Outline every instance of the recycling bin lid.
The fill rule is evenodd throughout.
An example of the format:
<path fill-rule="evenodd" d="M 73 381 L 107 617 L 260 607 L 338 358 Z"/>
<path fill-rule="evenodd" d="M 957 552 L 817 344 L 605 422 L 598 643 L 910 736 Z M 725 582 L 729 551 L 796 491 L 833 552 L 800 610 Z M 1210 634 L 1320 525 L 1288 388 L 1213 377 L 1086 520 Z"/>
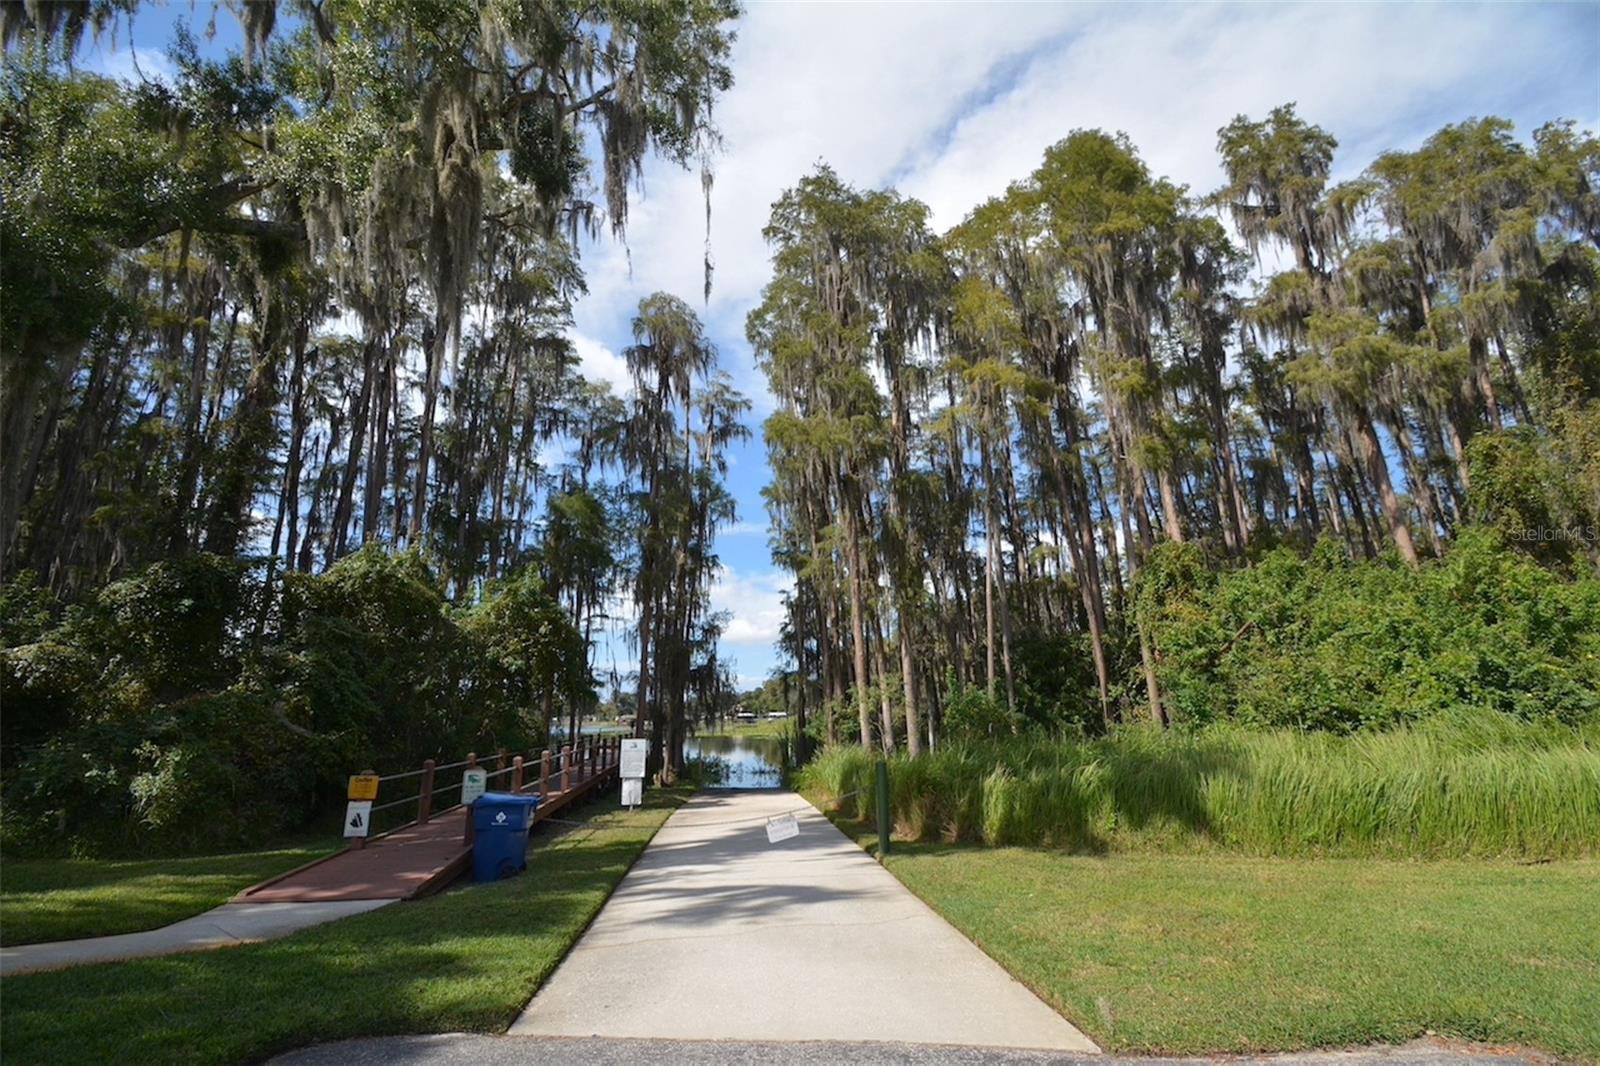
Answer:
<path fill-rule="evenodd" d="M 474 801 L 476 804 L 502 806 L 525 806 L 530 807 L 537 806 L 540 801 L 539 795 L 529 795 L 506 793 L 486 792 Z"/>

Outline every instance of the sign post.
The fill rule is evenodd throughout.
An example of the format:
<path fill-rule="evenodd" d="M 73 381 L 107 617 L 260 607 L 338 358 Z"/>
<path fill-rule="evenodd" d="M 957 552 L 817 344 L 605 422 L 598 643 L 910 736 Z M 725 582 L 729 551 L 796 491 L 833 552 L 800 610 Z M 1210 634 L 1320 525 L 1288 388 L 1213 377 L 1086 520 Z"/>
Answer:
<path fill-rule="evenodd" d="M 637 738 L 626 738 L 621 741 L 619 772 L 621 780 L 621 801 L 624 806 L 637 808 L 642 802 L 642 785 L 645 772 L 649 743 L 647 739 Z"/>
<path fill-rule="evenodd" d="M 344 823 L 344 838 L 355 838 L 359 847 L 369 834 L 370 829 L 372 801 L 368 800 L 353 800 L 348 803 Z"/>
<path fill-rule="evenodd" d="M 352 839 L 352 848 L 364 848 L 365 840 L 370 834 L 371 809 L 378 793 L 380 779 L 373 770 L 364 770 L 359 774 L 349 776 L 347 791 L 348 806 L 344 821 L 344 837 Z"/>
<path fill-rule="evenodd" d="M 892 826 L 891 822 L 889 777 L 886 761 L 880 758 L 876 763 L 876 792 L 875 801 L 878 836 L 878 855 L 880 859 L 890 853 Z"/>

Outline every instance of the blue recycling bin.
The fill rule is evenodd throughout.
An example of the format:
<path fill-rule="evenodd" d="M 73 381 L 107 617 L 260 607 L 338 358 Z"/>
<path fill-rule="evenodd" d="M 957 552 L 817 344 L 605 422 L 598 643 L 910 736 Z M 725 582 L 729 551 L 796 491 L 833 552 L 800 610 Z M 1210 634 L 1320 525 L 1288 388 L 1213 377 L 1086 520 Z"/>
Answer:
<path fill-rule="evenodd" d="M 475 880 L 479 882 L 493 881 L 512 876 L 525 870 L 527 841 L 539 797 L 504 793 L 485 793 L 473 802 L 474 835 L 473 864 Z"/>

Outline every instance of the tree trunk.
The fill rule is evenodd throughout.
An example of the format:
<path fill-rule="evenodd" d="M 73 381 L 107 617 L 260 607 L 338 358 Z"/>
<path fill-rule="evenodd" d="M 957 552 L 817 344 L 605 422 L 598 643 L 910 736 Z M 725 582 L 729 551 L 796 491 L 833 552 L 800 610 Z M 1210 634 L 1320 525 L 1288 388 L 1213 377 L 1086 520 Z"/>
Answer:
<path fill-rule="evenodd" d="M 364 347 L 361 384 L 354 408 L 350 441 L 342 471 L 324 565 L 330 566 L 347 552 L 349 526 L 353 517 L 354 505 L 354 488 L 360 466 L 363 447 L 366 439 L 369 414 L 372 404 L 377 344 L 370 338 Z"/>
<path fill-rule="evenodd" d="M 1477 389 L 1484 401 L 1486 411 L 1491 428 L 1498 430 L 1503 428 L 1502 416 L 1489 368 L 1485 340 L 1474 332 L 1469 338 L 1469 350 L 1474 380 Z"/>
<path fill-rule="evenodd" d="M 870 749 L 871 739 L 870 696 L 868 692 L 867 653 L 864 614 L 864 596 L 860 539 L 853 503 L 847 496 L 845 486 L 840 484 L 840 510 L 844 513 L 849 561 L 849 603 L 853 645 L 853 658 L 855 685 L 854 696 L 858 711 L 861 745 Z"/>
<path fill-rule="evenodd" d="M 1154 657 L 1143 626 L 1135 625 L 1138 631 L 1141 659 L 1152 721 L 1164 727 L 1170 724 L 1166 710 L 1163 704 L 1160 687 L 1156 672 Z"/>
<path fill-rule="evenodd" d="M 889 678 L 884 637 L 880 617 L 874 612 L 873 625 L 874 667 L 878 681 L 880 712 L 880 744 L 885 755 L 892 755 L 895 750 L 895 735 L 891 696 L 889 690 Z"/>
<path fill-rule="evenodd" d="M 419 541 L 426 514 L 429 467 L 433 449 L 434 426 L 446 347 L 452 330 L 442 308 L 436 314 L 431 332 L 425 335 L 426 373 L 423 408 L 413 489 L 412 513 L 408 534 L 409 543 L 415 546 Z"/>
<path fill-rule="evenodd" d="M 1373 423 L 1365 408 L 1357 407 L 1354 412 L 1366 453 L 1366 457 L 1390 527 L 1391 536 L 1404 562 L 1413 569 L 1419 565 L 1417 553 L 1398 498 L 1393 488 L 1386 459 L 1383 454 Z"/>

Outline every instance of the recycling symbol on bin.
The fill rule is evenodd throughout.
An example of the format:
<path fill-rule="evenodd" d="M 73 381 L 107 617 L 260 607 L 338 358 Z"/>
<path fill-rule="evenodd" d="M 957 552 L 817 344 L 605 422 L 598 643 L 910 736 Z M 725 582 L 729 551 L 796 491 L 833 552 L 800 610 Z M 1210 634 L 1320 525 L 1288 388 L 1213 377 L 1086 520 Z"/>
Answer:
<path fill-rule="evenodd" d="M 507 820 L 506 813 L 503 811 L 499 811 L 496 815 L 494 820 L 497 825 L 503 825 Z"/>

